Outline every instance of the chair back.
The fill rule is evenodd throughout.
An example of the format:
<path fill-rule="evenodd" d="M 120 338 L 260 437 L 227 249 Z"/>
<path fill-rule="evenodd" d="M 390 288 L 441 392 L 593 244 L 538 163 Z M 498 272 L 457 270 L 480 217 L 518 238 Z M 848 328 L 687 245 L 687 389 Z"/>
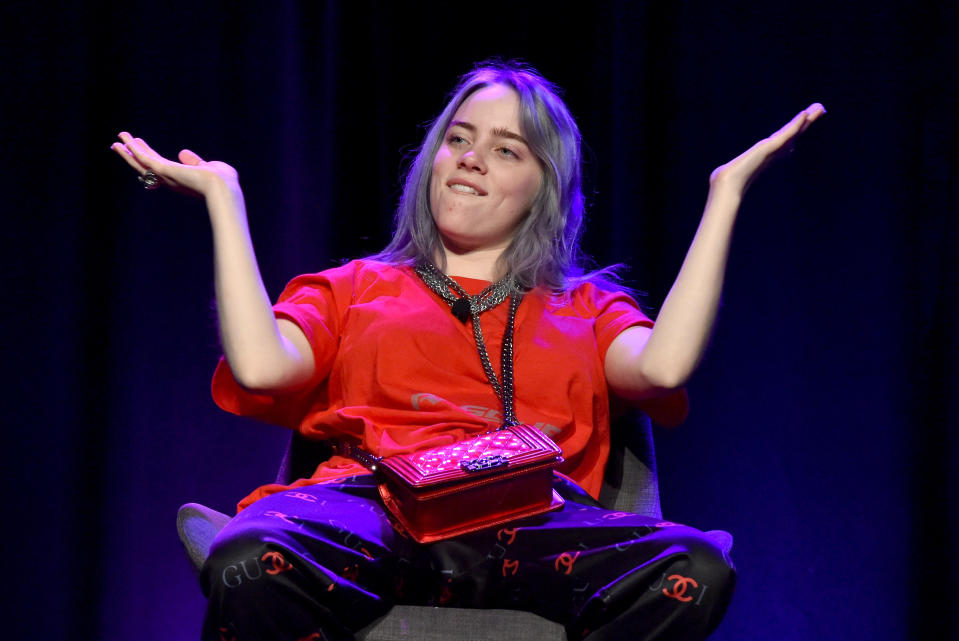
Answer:
<path fill-rule="evenodd" d="M 631 410 L 612 423 L 610 452 L 599 497 L 600 503 L 609 509 L 626 511 L 662 519 L 656 461 L 651 422 L 646 414 L 638 410 Z"/>
<path fill-rule="evenodd" d="M 326 441 L 306 438 L 298 432 L 293 431 L 278 470 L 275 483 L 283 485 L 288 485 L 299 479 L 311 478 L 318 465 L 332 456 L 334 448 Z"/>

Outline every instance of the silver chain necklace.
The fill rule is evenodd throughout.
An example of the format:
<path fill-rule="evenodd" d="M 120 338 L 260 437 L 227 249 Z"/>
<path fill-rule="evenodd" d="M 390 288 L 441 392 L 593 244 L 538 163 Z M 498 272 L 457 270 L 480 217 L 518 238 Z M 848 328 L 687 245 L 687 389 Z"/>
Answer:
<path fill-rule="evenodd" d="M 455 281 L 442 272 L 433 263 L 419 263 L 415 268 L 416 272 L 428 287 L 450 304 L 453 314 L 464 324 L 468 318 L 493 308 L 505 300 L 514 288 L 514 278 L 510 275 L 490 285 L 478 294 L 471 296 Z"/>
<path fill-rule="evenodd" d="M 480 359 L 488 379 L 503 407 L 504 422 L 503 427 L 518 424 L 514 409 L 513 356 L 513 340 L 516 312 L 523 297 L 523 292 L 514 290 L 514 280 L 510 274 L 503 279 L 492 284 L 475 296 L 470 296 L 461 286 L 431 263 L 418 263 L 414 270 L 427 286 L 449 304 L 454 315 L 463 323 L 469 317 L 472 321 L 473 331 Z M 501 355 L 501 368 L 502 386 L 497 378 L 490 361 L 482 331 L 479 314 L 492 308 L 504 301 L 508 296 L 511 300 L 503 339 Z"/>

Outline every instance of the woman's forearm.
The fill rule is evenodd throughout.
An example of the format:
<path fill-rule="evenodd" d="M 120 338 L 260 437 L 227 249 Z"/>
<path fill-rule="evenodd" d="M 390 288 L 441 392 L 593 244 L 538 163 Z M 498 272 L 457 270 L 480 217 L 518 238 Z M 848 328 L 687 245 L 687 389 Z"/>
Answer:
<path fill-rule="evenodd" d="M 639 356 L 637 364 L 644 378 L 657 387 L 672 389 L 684 385 L 701 360 L 712 332 L 721 296 L 733 229 L 741 200 L 741 193 L 720 183 L 714 183 L 711 187 L 699 226 L 677 277 L 662 306 L 654 328 Z"/>
<path fill-rule="evenodd" d="M 110 148 L 142 176 L 150 175 L 155 185 L 163 185 L 177 192 L 204 198 L 212 225 L 214 248 L 215 288 L 221 338 L 226 358 L 237 381 L 248 389 L 272 391 L 292 388 L 312 377 L 314 365 L 312 350 L 303 332 L 292 322 L 276 320 L 258 268 L 248 227 L 244 201 L 236 170 L 222 161 L 205 161 L 196 153 L 186 149 L 179 151 L 177 162 L 166 159 L 151 148 L 144 140 L 124 131 L 119 134 L 120 141 L 112 144 Z"/>
<path fill-rule="evenodd" d="M 220 333 L 225 356 L 237 381 L 247 389 L 272 390 L 293 387 L 309 378 L 313 369 L 312 354 L 302 352 L 302 339 L 299 347 L 281 332 L 259 271 L 248 227 L 243 196 L 238 186 L 222 182 L 205 194 L 213 232 L 215 289 Z"/>
<path fill-rule="evenodd" d="M 607 379 L 616 392 L 628 398 L 644 398 L 683 386 L 695 370 L 703 356 L 713 328 L 721 296 L 734 225 L 742 199 L 749 186 L 775 158 L 791 149 L 795 139 L 826 111 L 820 103 L 813 103 L 770 136 L 759 141 L 743 153 L 711 172 L 708 198 L 701 221 L 680 271 L 662 307 L 653 331 L 628 328 L 612 344 L 606 358 Z"/>

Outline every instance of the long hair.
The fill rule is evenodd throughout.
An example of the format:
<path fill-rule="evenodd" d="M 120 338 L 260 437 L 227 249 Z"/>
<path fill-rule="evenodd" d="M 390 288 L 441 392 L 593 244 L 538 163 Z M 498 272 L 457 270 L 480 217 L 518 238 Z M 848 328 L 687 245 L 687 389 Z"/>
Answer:
<path fill-rule="evenodd" d="M 371 258 L 395 264 L 412 264 L 437 257 L 445 261 L 441 240 L 430 209 L 430 187 L 433 163 L 456 111 L 478 89 L 497 84 L 512 88 L 519 97 L 519 114 L 521 133 L 541 165 L 543 178 L 528 215 L 522 220 L 510 244 L 499 259 L 503 272 L 512 274 L 518 286 L 525 288 L 542 287 L 555 292 L 567 292 L 583 281 L 591 281 L 605 288 L 626 289 L 618 283 L 615 266 L 592 272 L 586 270 L 587 259 L 579 245 L 585 210 L 585 200 L 582 192 L 581 135 L 575 121 L 559 94 L 559 89 L 530 66 L 518 62 L 485 61 L 463 76 L 452 92 L 445 108 L 431 124 L 410 165 L 395 215 L 393 238 L 383 251 Z"/>

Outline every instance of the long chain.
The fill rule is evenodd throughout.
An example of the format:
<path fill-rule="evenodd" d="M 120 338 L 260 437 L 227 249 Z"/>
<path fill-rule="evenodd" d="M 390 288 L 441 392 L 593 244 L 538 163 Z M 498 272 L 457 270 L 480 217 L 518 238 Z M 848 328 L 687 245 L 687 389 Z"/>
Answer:
<path fill-rule="evenodd" d="M 416 266 L 415 271 L 428 287 L 449 303 L 455 315 L 457 301 L 469 300 L 469 316 L 472 321 L 474 337 L 482 366 L 491 385 L 502 405 L 504 418 L 503 427 L 518 424 L 514 408 L 513 341 L 516 314 L 524 293 L 513 290 L 513 279 L 508 277 L 491 285 L 475 296 L 469 296 L 458 283 L 438 270 L 432 263 L 422 263 Z M 510 300 L 507 322 L 502 343 L 501 358 L 501 371 L 502 385 L 497 377 L 490 361 L 482 330 L 479 314 L 501 303 L 508 295 Z M 456 291 L 459 297 L 454 296 L 450 289 Z"/>

